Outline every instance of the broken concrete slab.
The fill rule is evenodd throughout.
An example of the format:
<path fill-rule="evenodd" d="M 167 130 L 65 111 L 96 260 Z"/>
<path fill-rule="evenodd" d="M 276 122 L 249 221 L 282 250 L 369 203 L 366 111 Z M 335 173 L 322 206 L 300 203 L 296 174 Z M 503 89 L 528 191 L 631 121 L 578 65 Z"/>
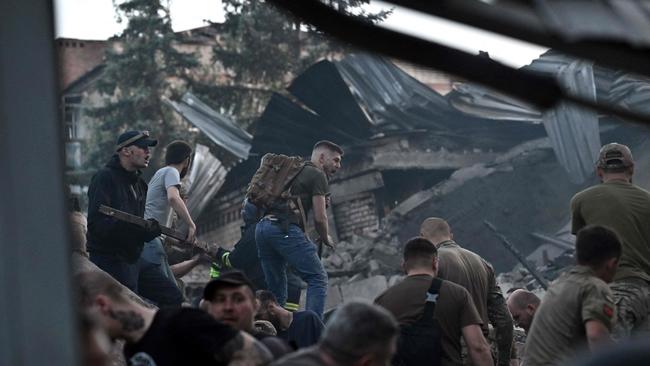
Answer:
<path fill-rule="evenodd" d="M 378 275 L 365 279 L 343 285 L 341 285 L 341 292 L 343 296 L 343 301 L 348 302 L 354 300 L 361 300 L 372 301 L 380 294 L 388 288 L 388 283 L 385 276 Z"/>

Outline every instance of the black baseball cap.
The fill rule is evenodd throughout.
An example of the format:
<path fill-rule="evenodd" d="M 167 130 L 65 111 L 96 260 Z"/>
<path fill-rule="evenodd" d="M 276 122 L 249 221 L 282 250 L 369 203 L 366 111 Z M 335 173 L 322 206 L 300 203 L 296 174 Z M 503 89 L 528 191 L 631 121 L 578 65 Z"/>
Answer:
<path fill-rule="evenodd" d="M 231 287 L 244 285 L 250 288 L 254 295 L 255 289 L 253 284 L 243 272 L 238 270 L 231 270 L 226 272 L 222 272 L 219 277 L 211 281 L 205 286 L 203 295 L 203 299 L 209 301 L 213 298 L 216 292 L 220 287 L 227 286 Z"/>
<path fill-rule="evenodd" d="M 149 131 L 138 131 L 132 130 L 123 133 L 118 137 L 116 147 L 116 152 L 123 148 L 129 146 L 133 145 L 144 148 L 145 147 L 152 147 L 157 145 L 158 141 L 155 139 L 151 139 L 150 136 Z"/>

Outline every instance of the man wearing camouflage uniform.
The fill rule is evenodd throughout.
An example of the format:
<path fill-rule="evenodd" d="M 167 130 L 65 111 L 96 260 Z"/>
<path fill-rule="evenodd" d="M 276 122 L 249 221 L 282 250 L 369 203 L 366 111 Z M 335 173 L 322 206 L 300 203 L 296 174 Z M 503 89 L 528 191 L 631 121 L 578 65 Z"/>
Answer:
<path fill-rule="evenodd" d="M 650 323 L 648 317 L 650 310 L 650 193 L 631 183 L 634 170 L 634 161 L 630 150 L 627 146 L 616 143 L 610 143 L 601 148 L 596 168 L 597 174 L 603 183 L 584 190 L 576 194 L 571 201 L 572 221 L 572 233 L 576 233 L 585 225 L 601 225 L 613 229 L 621 238 L 623 250 L 616 276 L 610 286 L 616 301 L 617 313 L 617 324 L 613 334 L 618 338 L 650 332 Z"/>
<path fill-rule="evenodd" d="M 470 294 L 482 320 L 482 330 L 486 339 L 490 339 L 488 323 L 491 323 L 495 331 L 497 354 L 498 365 L 509 365 L 511 359 L 517 358 L 512 352 L 513 342 L 513 320 L 508 310 L 500 288 L 496 283 L 495 274 L 491 265 L 477 254 L 461 247 L 453 239 L 453 235 L 447 222 L 440 218 L 431 217 L 424 220 L 420 229 L 420 235 L 435 244 L 438 249 L 439 262 L 438 275 L 441 278 L 457 284 L 467 289 Z"/>
<path fill-rule="evenodd" d="M 610 333 L 614 322 L 615 310 L 614 299 L 607 284 L 614 278 L 621 253 L 621 244 L 616 234 L 611 230 L 601 226 L 588 226 L 577 232 L 576 245 L 576 266 L 568 270 L 550 285 L 534 317 L 530 331 L 527 336 L 523 364 L 527 366 L 571 365 L 574 358 L 587 350 L 593 352 L 611 343 Z"/>

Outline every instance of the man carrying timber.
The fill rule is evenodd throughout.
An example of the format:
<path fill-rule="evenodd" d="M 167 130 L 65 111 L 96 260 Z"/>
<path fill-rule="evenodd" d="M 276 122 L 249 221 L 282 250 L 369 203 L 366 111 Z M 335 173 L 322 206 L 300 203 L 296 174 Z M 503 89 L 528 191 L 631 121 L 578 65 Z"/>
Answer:
<path fill-rule="evenodd" d="M 148 167 L 150 155 L 150 147 L 156 146 L 157 140 L 149 138 L 149 131 L 127 131 L 118 137 L 115 152 L 107 164 L 94 175 L 88 188 L 88 223 L 87 246 L 91 261 L 124 285 L 136 293 L 140 293 L 138 287 L 140 267 L 138 261 L 145 242 L 149 241 L 161 234 L 160 228 L 156 220 L 150 220 L 148 226 L 144 228 L 117 220 L 99 212 L 100 205 L 105 205 L 140 217 L 144 216 L 147 185 L 141 177 L 141 169 Z"/>

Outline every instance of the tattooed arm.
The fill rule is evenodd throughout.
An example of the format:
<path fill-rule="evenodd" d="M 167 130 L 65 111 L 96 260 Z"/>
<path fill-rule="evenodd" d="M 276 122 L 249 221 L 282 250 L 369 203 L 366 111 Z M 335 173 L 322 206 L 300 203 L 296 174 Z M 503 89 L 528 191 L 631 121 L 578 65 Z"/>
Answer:
<path fill-rule="evenodd" d="M 272 356 L 268 349 L 254 338 L 248 334 L 240 331 L 237 335 L 225 344 L 221 349 L 218 354 L 215 355 L 215 359 L 221 363 L 226 363 L 231 366 L 248 366 L 267 365 L 273 360 Z"/>

